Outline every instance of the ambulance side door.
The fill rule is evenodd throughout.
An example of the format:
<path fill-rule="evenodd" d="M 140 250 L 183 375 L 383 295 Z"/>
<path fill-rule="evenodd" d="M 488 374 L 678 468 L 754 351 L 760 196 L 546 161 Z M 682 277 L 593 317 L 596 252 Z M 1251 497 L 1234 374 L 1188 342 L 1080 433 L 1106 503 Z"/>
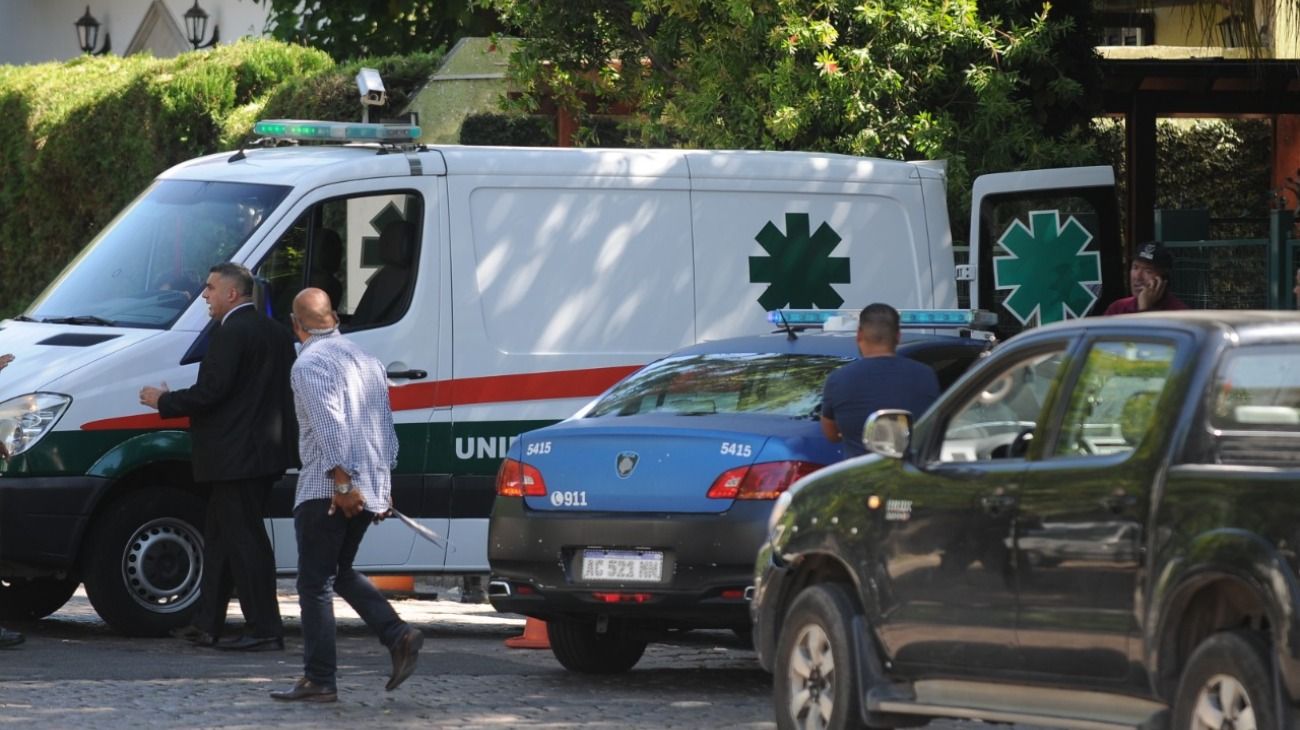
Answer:
<path fill-rule="evenodd" d="M 308 285 L 329 293 L 347 337 L 386 365 L 399 448 L 398 464 L 392 475 L 394 507 L 442 535 L 446 535 L 446 511 L 436 506 L 447 498 L 435 480 L 425 478 L 434 385 L 438 376 L 439 315 L 444 253 L 438 176 L 411 176 L 347 182 L 318 188 L 297 204 L 280 229 L 251 259 L 253 271 L 264 283 L 263 309 L 287 326 L 293 297 Z M 417 551 L 415 533 L 394 518 L 371 526 L 355 560 L 356 567 L 382 572 L 386 569 L 440 569 L 445 558 L 444 548 L 422 543 Z M 278 570 L 291 571 L 297 566 L 297 553 L 292 516 L 296 479 L 291 475 L 273 488 L 270 511 Z"/>

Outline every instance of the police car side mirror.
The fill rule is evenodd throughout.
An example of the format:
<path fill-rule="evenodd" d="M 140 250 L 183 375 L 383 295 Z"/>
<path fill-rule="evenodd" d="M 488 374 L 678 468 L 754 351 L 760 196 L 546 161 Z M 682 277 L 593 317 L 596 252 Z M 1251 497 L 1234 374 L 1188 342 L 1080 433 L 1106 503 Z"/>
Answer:
<path fill-rule="evenodd" d="M 865 423 L 863 439 L 864 445 L 868 452 L 895 459 L 902 459 L 907 451 L 910 442 L 911 414 L 905 410 L 880 410 L 871 414 Z"/>

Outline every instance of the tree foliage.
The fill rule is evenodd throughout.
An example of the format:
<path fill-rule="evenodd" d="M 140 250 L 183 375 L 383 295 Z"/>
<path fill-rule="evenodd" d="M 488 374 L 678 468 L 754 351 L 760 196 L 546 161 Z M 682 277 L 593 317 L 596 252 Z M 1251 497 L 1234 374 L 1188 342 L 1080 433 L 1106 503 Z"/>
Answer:
<path fill-rule="evenodd" d="M 694 0 L 488 0 L 526 40 L 512 57 L 511 74 L 522 95 L 515 103 L 529 109 L 554 102 L 582 116 L 622 104 L 636 111 L 628 130 L 644 144 L 721 148 L 802 149 L 904 159 L 947 159 L 955 190 L 963 189 L 971 173 L 1091 161 L 1094 153 L 1085 140 L 1100 86 L 1088 0 L 1066 0 L 1058 7 L 1038 0 Z"/>
<path fill-rule="evenodd" d="M 445 49 L 463 36 L 486 35 L 500 29 L 495 14 L 470 0 L 252 0 L 269 6 L 268 24 L 271 37 L 317 48 L 339 61 L 371 56 L 399 55 Z"/>

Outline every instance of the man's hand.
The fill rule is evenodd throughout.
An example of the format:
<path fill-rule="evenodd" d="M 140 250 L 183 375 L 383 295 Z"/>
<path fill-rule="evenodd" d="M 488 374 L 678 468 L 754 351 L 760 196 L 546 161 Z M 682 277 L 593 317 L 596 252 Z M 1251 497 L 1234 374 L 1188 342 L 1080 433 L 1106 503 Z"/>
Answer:
<path fill-rule="evenodd" d="M 393 514 L 391 509 L 380 512 L 374 513 L 372 520 L 373 523 L 376 524 L 383 522 L 387 518 L 392 516 Z"/>
<path fill-rule="evenodd" d="M 826 439 L 833 443 L 839 443 L 842 439 L 842 435 L 839 430 L 838 425 L 833 419 L 822 416 L 820 420 L 822 431 Z"/>
<path fill-rule="evenodd" d="M 1167 281 L 1162 277 L 1154 277 L 1149 284 L 1138 292 L 1137 301 L 1137 307 L 1138 311 L 1148 311 L 1164 297 L 1167 286 Z"/>
<path fill-rule="evenodd" d="M 141 389 L 139 395 L 139 400 L 141 404 L 156 410 L 158 407 L 158 400 L 163 393 L 170 392 L 167 385 L 164 381 L 160 387 L 146 386 Z"/>
<path fill-rule="evenodd" d="M 328 514 L 333 515 L 336 510 L 342 511 L 345 517 L 350 518 L 354 517 L 364 511 L 365 502 L 364 498 L 359 489 L 354 488 L 346 494 L 341 495 L 336 493 L 332 499 Z"/>
<path fill-rule="evenodd" d="M 0 370 L 3 370 L 8 364 L 14 360 L 14 356 L 11 354 L 0 355 Z"/>

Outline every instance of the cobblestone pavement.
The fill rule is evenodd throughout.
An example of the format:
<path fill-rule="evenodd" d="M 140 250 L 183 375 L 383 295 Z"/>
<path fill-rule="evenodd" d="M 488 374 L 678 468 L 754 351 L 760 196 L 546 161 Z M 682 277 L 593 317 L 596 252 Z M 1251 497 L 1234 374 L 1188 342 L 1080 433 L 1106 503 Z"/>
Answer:
<path fill-rule="evenodd" d="M 393 693 L 382 691 L 390 668 L 388 654 L 345 603 L 335 602 L 339 622 L 340 702 L 322 706 L 270 701 L 267 692 L 287 687 L 301 672 L 301 637 L 293 583 L 281 581 L 280 605 L 288 628 L 287 651 L 247 654 L 201 649 L 173 639 L 129 639 L 114 634 L 97 618 L 81 591 L 57 614 L 39 622 L 9 626 L 29 634 L 25 645 L 0 652 L 0 728 L 76 728 L 80 729 L 176 727 L 255 728 L 381 727 L 386 728 L 771 728 L 770 677 L 758 668 L 753 653 L 726 632 L 697 632 L 678 645 L 652 645 L 639 665 L 629 674 L 600 677 L 579 676 L 562 670 L 549 651 L 505 649 L 503 639 L 521 633 L 523 618 L 493 612 L 488 604 L 464 604 L 450 600 L 393 600 L 400 615 L 425 631 L 426 639 L 415 675 Z M 934 728 L 975 727 L 965 723 L 941 723 Z M 238 621 L 237 604 L 232 604 L 232 624 Z"/>

